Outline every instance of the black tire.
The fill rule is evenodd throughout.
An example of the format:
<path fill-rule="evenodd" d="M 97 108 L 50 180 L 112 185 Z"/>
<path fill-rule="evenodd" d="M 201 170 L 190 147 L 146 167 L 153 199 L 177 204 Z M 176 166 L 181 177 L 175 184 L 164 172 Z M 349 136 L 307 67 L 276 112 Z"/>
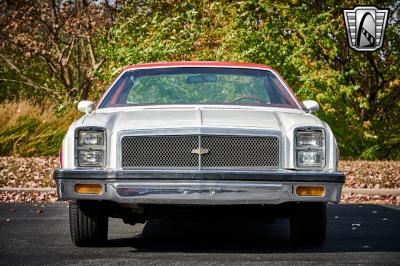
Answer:
<path fill-rule="evenodd" d="M 104 245 L 107 240 L 108 228 L 108 217 L 106 213 L 102 210 L 101 206 L 98 202 L 94 201 L 79 201 L 75 202 L 71 202 L 69 206 L 69 212 L 70 230 L 72 242 L 77 246 L 84 246 L 88 247 L 93 246 L 99 246 Z"/>
<path fill-rule="evenodd" d="M 326 215 L 327 204 L 318 202 L 319 203 L 296 203 L 292 206 L 290 218 L 290 238 L 292 243 L 299 245 L 318 246 L 322 245 L 325 240 L 326 236 L 327 220 L 327 213 Z"/>

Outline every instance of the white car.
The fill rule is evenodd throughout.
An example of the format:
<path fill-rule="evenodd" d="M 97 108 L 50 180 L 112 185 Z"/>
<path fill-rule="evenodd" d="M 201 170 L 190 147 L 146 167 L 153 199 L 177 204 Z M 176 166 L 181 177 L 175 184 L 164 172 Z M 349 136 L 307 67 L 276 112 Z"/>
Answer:
<path fill-rule="evenodd" d="M 345 175 L 337 169 L 339 157 L 336 141 L 329 126 L 311 113 L 320 107 L 314 100 L 300 102 L 279 74 L 269 66 L 254 64 L 218 62 L 175 62 L 136 65 L 125 68 L 115 80 L 95 107 L 91 101 L 81 101 L 77 108 L 86 114 L 70 126 L 60 149 L 60 167 L 54 171 L 59 200 L 70 200 L 70 229 L 73 242 L 78 246 L 102 245 L 107 239 L 108 217 L 122 218 L 124 222 L 132 224 L 159 217 L 204 217 L 229 219 L 233 215 L 244 217 L 255 217 L 268 220 L 281 215 L 289 215 L 291 240 L 300 244 L 318 245 L 323 243 L 326 233 L 326 207 L 328 202 L 339 202 Z"/>

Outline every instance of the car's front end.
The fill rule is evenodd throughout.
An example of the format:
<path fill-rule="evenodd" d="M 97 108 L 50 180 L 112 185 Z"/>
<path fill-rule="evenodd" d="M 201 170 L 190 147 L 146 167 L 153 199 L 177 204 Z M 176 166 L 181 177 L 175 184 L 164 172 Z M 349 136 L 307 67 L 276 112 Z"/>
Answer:
<path fill-rule="evenodd" d="M 324 212 L 327 202 L 339 202 L 344 178 L 343 173 L 337 170 L 338 153 L 335 139 L 329 126 L 311 114 L 307 113 L 281 79 L 273 70 L 252 66 L 230 66 L 214 64 L 206 65 L 198 63 L 193 65 L 155 66 L 139 67 L 125 70 L 106 93 L 96 110 L 83 117 L 71 126 L 62 144 L 62 166 L 54 172 L 59 199 L 81 202 L 111 203 L 121 209 L 140 209 L 140 213 L 153 206 L 251 206 L 277 206 L 300 203 L 314 204 Z M 171 96 L 162 95 L 169 87 L 174 88 L 184 81 L 184 90 L 170 92 L 178 95 L 194 86 L 213 84 L 212 89 L 227 90 L 230 83 L 235 89 L 228 93 L 233 99 L 233 104 L 186 103 L 140 104 L 143 99 L 130 90 L 124 95 L 127 84 L 139 91 L 145 88 L 150 95 L 144 100 L 154 99 L 157 73 L 151 73 L 152 68 L 165 76 L 176 74 L 177 78 L 167 81 L 163 78 L 157 97 L 163 100 Z M 267 95 L 256 91 L 265 86 L 273 86 L 280 81 L 280 92 L 267 90 Z M 244 95 L 236 95 L 239 80 L 247 86 L 254 86 Z M 137 212 L 132 212 L 130 218 L 120 214 L 112 214 L 134 223 Z M 262 71 L 254 74 L 254 81 L 246 77 L 251 76 L 247 70 Z M 275 77 L 268 82 L 268 76 L 262 76 L 266 70 Z M 244 99 L 258 104 L 237 104 Z M 188 69 L 197 71 L 181 79 Z M 214 93 L 209 87 L 204 87 L 205 95 Z M 233 79 L 232 73 L 236 68 L 241 72 Z M 140 74 L 130 77 L 126 73 L 135 72 Z"/>
<path fill-rule="evenodd" d="M 339 202 L 344 178 L 343 174 L 325 166 L 326 159 L 331 160 L 330 156 L 336 156 L 333 151 L 326 148 L 324 128 L 294 128 L 292 141 L 287 140 L 280 132 L 253 128 L 171 128 L 125 131 L 115 134 L 101 145 L 79 145 L 79 134 L 94 129 L 102 134 L 102 139 L 106 140 L 106 130 L 95 127 L 78 127 L 76 131 L 75 143 L 71 146 L 75 149 L 69 153 L 74 154 L 73 167 L 54 170 L 60 199 L 75 199 L 108 200 L 120 203 L 165 204 L 276 204 L 293 201 Z M 317 146 L 301 145 L 298 139 L 306 134 L 323 139 Z M 63 148 L 64 153 L 68 153 L 68 149 Z M 117 144 L 111 147 L 108 142 Z M 68 161 L 63 156 L 63 162 Z"/>

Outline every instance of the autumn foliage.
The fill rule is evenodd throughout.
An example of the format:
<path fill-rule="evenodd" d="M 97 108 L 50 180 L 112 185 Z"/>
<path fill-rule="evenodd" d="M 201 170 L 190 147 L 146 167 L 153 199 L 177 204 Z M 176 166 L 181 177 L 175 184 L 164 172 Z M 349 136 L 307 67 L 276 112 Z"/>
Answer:
<path fill-rule="evenodd" d="M 100 4 L 93 1 L 63 1 L 59 0 L 49 1 L 40 1 L 20 0 L 18 1 L 3 1 L 0 5 L 0 50 L 0 60 L 3 66 L 4 75 L 1 80 L 7 85 L 17 87 L 26 92 L 31 97 L 41 96 L 50 98 L 59 103 L 79 98 L 87 98 L 94 79 L 95 72 L 101 67 L 105 60 L 103 56 L 99 55 L 97 47 L 99 38 L 105 33 L 112 24 L 114 13 L 113 7 L 107 5 L 107 0 Z"/>
<path fill-rule="evenodd" d="M 210 60 L 251 62 L 271 65 L 281 73 L 301 100 L 313 99 L 320 103 L 321 109 L 316 115 L 328 122 L 336 136 L 343 158 L 382 159 L 400 159 L 400 44 L 400 1 L 364 1 L 363 5 L 372 5 L 390 10 L 383 48 L 376 52 L 362 53 L 354 51 L 348 47 L 342 9 L 358 6 L 360 1 L 261 1 L 257 0 L 231 1 L 168 1 L 140 1 L 48 0 L 40 1 L 18 0 L 0 2 L 0 104 L 6 105 L 12 101 L 29 100 L 34 106 L 51 101 L 54 118 L 65 116 L 66 110 L 73 108 L 80 99 L 98 100 L 109 84 L 125 65 L 146 62 L 188 60 Z M 7 147 L 13 146 L 14 139 L 6 138 L 12 128 L 15 135 L 25 133 L 30 123 L 16 124 L 0 131 L 0 140 Z M 40 155 L 42 150 L 35 145 L 48 140 L 43 138 L 30 147 L 36 152 L 22 155 Z M 22 154 L 23 149 L 1 149 L 3 155 Z M 62 123 L 56 132 L 65 132 L 66 126 Z M 58 142 L 53 141 L 51 151 L 57 151 Z"/>

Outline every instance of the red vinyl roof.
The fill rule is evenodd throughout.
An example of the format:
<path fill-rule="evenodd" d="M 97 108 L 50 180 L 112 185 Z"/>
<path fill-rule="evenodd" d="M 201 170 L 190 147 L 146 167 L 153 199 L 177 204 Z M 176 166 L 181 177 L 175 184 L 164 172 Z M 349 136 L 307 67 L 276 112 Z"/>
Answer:
<path fill-rule="evenodd" d="M 199 67 L 206 66 L 214 66 L 219 67 L 217 66 L 226 67 L 237 67 L 250 68 L 269 69 L 267 70 L 274 69 L 271 67 L 266 65 L 250 63 L 229 62 L 207 61 L 180 61 L 176 62 L 169 62 L 147 63 L 143 64 L 131 65 L 126 67 L 125 70 L 139 68 L 165 67 L 169 67 L 173 66 L 180 67 L 201 66 Z"/>

